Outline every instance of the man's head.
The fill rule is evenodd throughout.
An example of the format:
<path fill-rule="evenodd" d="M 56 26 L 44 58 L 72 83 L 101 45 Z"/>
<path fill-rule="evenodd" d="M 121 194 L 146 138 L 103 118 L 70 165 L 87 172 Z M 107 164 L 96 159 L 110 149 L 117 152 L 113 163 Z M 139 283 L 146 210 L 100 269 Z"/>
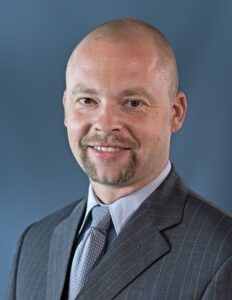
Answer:
<path fill-rule="evenodd" d="M 184 93 L 177 92 L 178 84 L 178 75 L 175 58 L 172 49 L 162 34 L 156 29 L 144 22 L 132 19 L 122 19 L 109 22 L 97 28 L 85 37 L 74 50 L 69 60 L 66 72 L 66 90 L 64 96 L 65 124 L 67 128 L 70 146 L 75 157 L 80 165 L 88 175 L 96 191 L 109 188 L 113 190 L 132 191 L 145 185 L 159 174 L 164 167 L 168 160 L 171 134 L 181 127 L 186 109 L 186 103 Z"/>

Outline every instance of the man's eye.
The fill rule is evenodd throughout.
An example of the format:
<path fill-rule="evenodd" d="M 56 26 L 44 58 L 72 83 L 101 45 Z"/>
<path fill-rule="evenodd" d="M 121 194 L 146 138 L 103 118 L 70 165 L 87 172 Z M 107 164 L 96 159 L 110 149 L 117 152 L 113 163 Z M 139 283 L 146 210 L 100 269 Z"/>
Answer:
<path fill-rule="evenodd" d="M 90 98 L 80 98 L 79 101 L 80 103 L 86 105 L 94 103 L 92 102 L 94 101 Z"/>
<path fill-rule="evenodd" d="M 128 106 L 131 107 L 137 107 L 141 105 L 141 101 L 139 100 L 128 100 L 127 103 Z"/>

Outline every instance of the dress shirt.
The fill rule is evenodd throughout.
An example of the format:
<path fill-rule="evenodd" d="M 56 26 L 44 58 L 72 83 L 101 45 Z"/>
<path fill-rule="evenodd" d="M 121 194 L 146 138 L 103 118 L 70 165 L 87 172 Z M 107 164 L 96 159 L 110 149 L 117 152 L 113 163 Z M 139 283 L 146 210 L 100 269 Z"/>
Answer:
<path fill-rule="evenodd" d="M 140 189 L 117 200 L 111 204 L 105 206 L 109 206 L 111 216 L 115 231 L 116 231 L 117 236 L 123 227 L 127 222 L 132 215 L 146 199 L 153 191 L 157 189 L 159 185 L 163 182 L 168 175 L 171 169 L 171 164 L 169 160 L 167 164 L 162 171 L 157 177 L 144 187 Z M 105 205 L 100 202 L 95 194 L 90 183 L 88 194 L 87 206 L 85 216 L 79 234 L 80 234 L 86 223 L 89 214 L 93 207 L 100 205 Z"/>

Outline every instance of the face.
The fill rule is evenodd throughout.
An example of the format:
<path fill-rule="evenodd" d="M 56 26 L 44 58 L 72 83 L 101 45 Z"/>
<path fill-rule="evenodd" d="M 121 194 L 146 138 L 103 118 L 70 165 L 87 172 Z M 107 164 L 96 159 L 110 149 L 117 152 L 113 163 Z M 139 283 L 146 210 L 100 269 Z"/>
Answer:
<path fill-rule="evenodd" d="M 72 65 L 67 76 L 67 85 L 64 97 L 65 122 L 71 149 L 77 161 L 89 177 L 92 182 L 107 186 L 121 187 L 130 185 L 143 186 L 157 176 L 164 167 L 168 160 L 171 133 L 179 129 L 183 120 L 185 109 L 185 100 L 184 95 L 179 93 L 174 99 L 170 99 L 169 90 L 169 85 L 164 79 L 162 65 L 154 45 L 148 42 L 141 43 L 116 43 L 109 41 L 89 39 L 81 44 L 72 59 Z"/>

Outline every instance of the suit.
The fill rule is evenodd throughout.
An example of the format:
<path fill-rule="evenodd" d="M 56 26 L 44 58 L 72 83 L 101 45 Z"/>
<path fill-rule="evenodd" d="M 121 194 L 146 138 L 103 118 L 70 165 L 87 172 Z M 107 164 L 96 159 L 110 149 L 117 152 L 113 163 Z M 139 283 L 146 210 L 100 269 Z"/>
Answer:
<path fill-rule="evenodd" d="M 134 214 L 115 240 L 98 265 L 91 274 L 87 283 L 78 296 L 77 300 L 107 299 L 128 300 L 144 299 L 169 300 L 207 299 L 223 300 L 232 299 L 232 219 L 227 215 L 211 205 L 187 188 L 173 167 L 171 172 L 165 180 L 144 202 Z M 63 299 L 67 288 L 66 282 L 69 275 L 70 263 L 73 254 L 75 237 L 82 223 L 86 205 L 86 199 L 82 199 L 31 225 L 20 239 L 14 263 L 9 291 L 7 300 L 54 300 Z"/>

